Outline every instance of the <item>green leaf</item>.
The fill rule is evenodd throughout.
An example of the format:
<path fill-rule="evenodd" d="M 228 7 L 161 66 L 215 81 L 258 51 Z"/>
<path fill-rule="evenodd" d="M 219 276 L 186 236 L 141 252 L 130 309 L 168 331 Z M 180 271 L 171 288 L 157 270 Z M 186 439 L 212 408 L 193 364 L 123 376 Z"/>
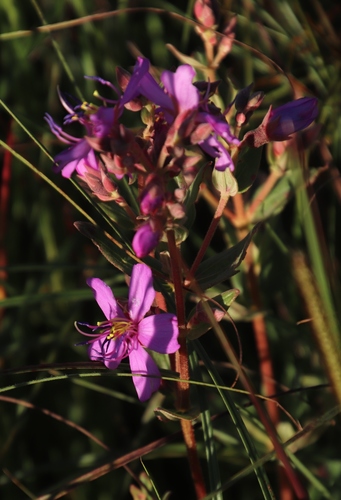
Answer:
<path fill-rule="evenodd" d="M 114 266 L 121 271 L 129 275 L 131 274 L 132 266 L 136 263 L 137 259 L 135 261 L 132 254 L 130 256 L 127 250 L 125 250 L 122 244 L 115 240 L 110 240 L 103 230 L 99 227 L 88 222 L 75 222 L 74 225 L 82 234 L 92 240 L 106 259 Z"/>
<path fill-rule="evenodd" d="M 169 43 L 165 45 L 181 63 L 190 65 L 197 70 L 204 72 L 207 70 L 207 66 L 201 63 L 196 59 L 192 57 L 182 53 L 173 46 L 173 45 Z"/>
<path fill-rule="evenodd" d="M 132 266 L 142 261 L 136 257 L 127 249 L 125 249 L 122 243 L 105 233 L 100 227 L 90 223 L 81 221 L 81 222 L 74 222 L 75 227 L 85 236 L 92 240 L 93 242 L 98 248 L 104 257 L 114 266 L 121 271 L 129 275 L 131 274 Z M 150 268 L 160 274 L 161 268 L 161 263 L 152 257 L 148 256 L 143 259 L 143 260 Z"/>
<path fill-rule="evenodd" d="M 203 165 L 198 172 L 194 180 L 189 188 L 185 199 L 184 204 L 186 208 L 186 220 L 185 225 L 187 229 L 190 229 L 193 224 L 195 220 L 196 214 L 195 202 L 196 202 L 198 196 L 199 190 L 202 180 L 205 165 Z"/>
<path fill-rule="evenodd" d="M 189 315 L 190 319 L 194 316 L 198 310 L 198 305 L 203 302 L 208 302 L 211 308 L 219 309 L 218 304 L 223 307 L 221 309 L 226 311 L 239 294 L 240 293 L 238 289 L 230 289 L 215 297 L 211 299 L 198 301 L 199 302 L 195 308 L 193 308 Z M 191 340 L 197 339 L 209 331 L 212 327 L 207 316 L 206 321 L 204 312 L 203 315 L 199 316 L 199 322 L 195 321 L 191 326 L 190 332 L 188 334 L 188 339 Z M 218 322 L 225 317 L 218 318 L 216 317 Z"/>
<path fill-rule="evenodd" d="M 198 409 L 192 409 L 191 411 L 185 412 L 177 412 L 173 410 L 166 409 L 161 407 L 154 408 L 154 412 L 157 418 L 162 421 L 166 422 L 167 421 L 172 421 L 187 420 L 191 421 L 196 419 L 199 417 L 200 413 Z"/>
<path fill-rule="evenodd" d="M 238 296 L 240 292 L 238 289 L 233 288 L 233 289 L 226 290 L 226 291 L 214 297 L 213 297 L 212 301 L 214 301 L 218 303 L 222 306 L 227 310 Z"/>
<path fill-rule="evenodd" d="M 255 223 L 263 221 L 272 216 L 278 215 L 285 207 L 297 190 L 304 187 L 302 181 L 300 172 L 297 170 L 287 170 L 260 205 L 259 205 L 252 218 L 252 222 Z M 317 171 L 313 169 L 310 172 L 310 178 L 315 177 Z M 258 194 L 258 190 L 252 198 L 256 199 Z"/>
<path fill-rule="evenodd" d="M 236 165 L 234 174 L 238 184 L 238 189 L 240 193 L 242 193 L 248 190 L 256 179 L 257 175 L 262 154 L 262 147 L 258 148 L 252 148 L 244 147 L 241 151 Z"/>
<path fill-rule="evenodd" d="M 255 225 L 248 235 L 241 241 L 231 248 L 211 257 L 200 264 L 195 277 L 198 283 L 204 290 L 216 285 L 228 279 L 236 273 L 238 267 L 245 257 L 247 249 L 253 236 L 258 229 L 260 225 Z"/>

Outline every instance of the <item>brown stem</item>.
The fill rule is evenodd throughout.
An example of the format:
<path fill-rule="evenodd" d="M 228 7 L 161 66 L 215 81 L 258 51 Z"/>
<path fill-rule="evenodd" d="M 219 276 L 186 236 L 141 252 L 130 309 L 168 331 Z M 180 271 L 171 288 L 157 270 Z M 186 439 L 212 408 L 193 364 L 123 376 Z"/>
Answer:
<path fill-rule="evenodd" d="M 265 396 L 270 396 L 276 393 L 276 386 L 270 349 L 267 335 L 266 326 L 263 314 L 259 314 L 253 318 L 252 322 L 259 363 L 262 386 L 262 391 Z M 252 250 L 252 245 L 245 259 L 248 266 L 247 274 L 250 293 L 253 305 L 257 311 L 262 311 L 262 303 L 256 274 L 251 254 Z M 279 421 L 279 410 L 276 404 L 271 401 L 266 401 L 266 405 L 268 413 L 275 427 Z"/>
<path fill-rule="evenodd" d="M 189 380 L 189 374 L 188 357 L 186 339 L 186 324 L 182 277 L 182 268 L 180 260 L 180 255 L 176 244 L 174 232 L 173 230 L 168 230 L 167 234 L 170 256 L 176 306 L 179 329 L 179 339 L 180 348 L 175 354 L 175 369 L 180 375 L 180 379 L 185 380 Z M 177 382 L 177 397 L 176 406 L 178 411 L 187 411 L 189 407 L 189 384 L 186 382 Z"/>
<path fill-rule="evenodd" d="M 264 395 L 269 396 L 276 393 L 276 386 L 274 380 L 274 376 L 271 356 L 264 317 L 259 314 L 252 319 L 254 335 L 258 354 L 259 366 Z M 245 257 L 245 262 L 247 269 L 247 277 L 252 304 L 256 311 L 262 311 L 262 306 L 259 288 L 252 255 L 252 242 Z M 234 199 L 235 208 L 239 221 L 238 239 L 240 240 L 246 236 L 246 228 L 248 219 L 246 213 L 242 195 L 238 194 Z M 274 425 L 277 425 L 279 416 L 277 406 L 268 401 L 267 408 L 269 415 Z"/>
<path fill-rule="evenodd" d="M 181 420 L 181 426 L 184 438 L 186 443 L 187 451 L 189 462 L 191 466 L 191 471 L 192 477 L 197 499 L 200 500 L 206 496 L 206 488 L 203 480 L 201 466 L 199 459 L 196 445 L 196 441 L 195 434 L 191 421 L 187 420 Z"/>
<path fill-rule="evenodd" d="M 173 230 L 168 230 L 167 235 L 168 245 L 170 256 L 172 276 L 174 287 L 175 299 L 177 314 L 178 321 L 180 333 L 180 337 L 184 337 L 186 328 L 185 310 L 183 292 L 182 266 L 180 254 L 178 248 L 176 244 L 175 235 Z"/>
<path fill-rule="evenodd" d="M 249 394 L 250 399 L 256 410 L 259 416 L 260 420 L 264 426 L 268 435 L 271 440 L 278 458 L 283 464 L 289 484 L 291 484 L 295 492 L 298 500 L 308 500 L 307 490 L 303 487 L 291 465 L 281 443 L 279 442 L 276 431 L 272 423 L 259 400 L 256 396 L 251 382 L 241 366 L 233 348 L 220 326 L 216 321 L 212 312 L 208 305 L 203 304 L 207 315 L 212 325 L 224 350 L 235 367 L 238 374 L 239 379 Z"/>
<path fill-rule="evenodd" d="M 276 384 L 274 378 L 273 366 L 264 317 L 263 315 L 256 315 L 252 321 L 255 341 L 258 355 L 259 365 L 262 387 L 262 391 L 265 396 L 270 396 L 276 393 Z M 246 235 L 248 222 L 251 216 L 270 191 L 278 179 L 278 173 L 271 173 L 264 185 L 260 193 L 249 209 L 248 214 L 246 214 L 243 197 L 240 193 L 234 197 L 234 201 L 237 218 L 238 235 L 240 240 Z M 252 242 L 245 259 L 245 263 L 247 267 L 247 277 L 252 303 L 257 311 L 262 311 L 262 304 L 255 267 L 252 256 Z M 285 472 L 280 465 L 278 471 L 279 488 L 281 493 L 281 500 L 292 500 L 292 488 L 290 484 L 290 477 L 293 472 L 290 469 Z M 273 444 L 278 443 L 275 431 L 276 427 L 280 420 L 278 406 L 267 400 L 266 405 L 267 411 L 273 426 L 271 430 L 274 434 Z M 293 487 L 300 491 L 300 485 L 293 474 L 294 482 Z M 304 492 L 301 490 L 302 498 L 304 498 Z"/>

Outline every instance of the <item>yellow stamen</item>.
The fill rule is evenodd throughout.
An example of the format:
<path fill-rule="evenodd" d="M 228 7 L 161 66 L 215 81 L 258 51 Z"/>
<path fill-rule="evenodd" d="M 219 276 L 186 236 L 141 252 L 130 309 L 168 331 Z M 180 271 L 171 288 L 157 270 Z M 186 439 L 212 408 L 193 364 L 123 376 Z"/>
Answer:
<path fill-rule="evenodd" d="M 127 332 L 131 326 L 131 321 L 125 320 L 117 321 L 113 320 L 113 321 L 110 328 L 110 333 L 108 333 L 106 337 L 108 341 L 109 340 L 115 339 L 119 337 Z M 103 327 L 103 333 L 108 330 L 109 322 L 103 321 L 105 322 L 97 322 L 97 326 L 99 327 Z"/>
<path fill-rule="evenodd" d="M 81 109 L 85 111 L 87 115 L 95 114 L 98 111 L 99 107 L 91 103 L 84 101 L 81 106 Z"/>

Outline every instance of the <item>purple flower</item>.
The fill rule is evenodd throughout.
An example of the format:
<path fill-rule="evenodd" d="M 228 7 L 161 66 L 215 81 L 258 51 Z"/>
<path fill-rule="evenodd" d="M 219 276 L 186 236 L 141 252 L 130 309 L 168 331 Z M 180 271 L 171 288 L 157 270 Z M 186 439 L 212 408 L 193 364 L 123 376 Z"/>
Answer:
<path fill-rule="evenodd" d="M 171 97 L 173 105 L 173 113 L 176 115 L 190 110 L 197 109 L 199 105 L 200 95 L 198 89 L 194 86 L 192 82 L 196 72 L 190 65 L 180 65 L 174 73 L 167 70 L 162 73 L 161 80 L 169 96 Z"/>
<path fill-rule="evenodd" d="M 211 128 L 211 136 L 202 139 L 198 136 L 197 143 L 206 153 L 216 159 L 215 167 L 220 170 L 230 169 L 234 168 L 228 149 L 218 140 L 218 136 L 222 137 L 228 144 L 238 146 L 240 142 L 230 131 L 230 127 L 221 111 L 215 106 L 212 110 L 208 102 L 208 92 L 202 100 L 199 89 L 193 82 L 196 72 L 190 65 L 180 65 L 175 72 L 165 71 L 161 74 L 162 89 L 149 73 L 150 62 L 146 59 L 139 57 L 135 65 L 134 70 L 124 94 L 121 98 L 121 102 L 125 104 L 140 95 L 146 98 L 157 106 L 156 114 L 162 113 L 165 120 L 169 125 L 175 124 L 175 130 L 171 129 L 174 134 L 168 133 L 168 146 L 180 138 L 185 139 L 192 133 L 194 128 L 207 123 Z"/>
<path fill-rule="evenodd" d="M 195 75 L 195 71 L 190 65 L 182 65 L 178 67 L 175 73 L 168 71 L 164 71 L 161 76 L 161 81 L 165 87 L 163 88 L 156 82 L 149 72 L 150 63 L 148 59 L 138 57 L 134 69 L 132 76 L 121 100 L 125 103 L 141 95 L 159 107 L 158 112 L 163 112 L 167 122 L 172 123 L 177 115 L 181 113 L 198 107 L 200 95 L 198 89 L 193 85 L 192 81 Z"/>
<path fill-rule="evenodd" d="M 145 182 L 145 186 L 140 196 L 140 210 L 143 215 L 147 215 L 155 213 L 162 208 L 163 204 L 165 200 L 165 193 L 163 184 L 161 178 L 155 175 L 151 174 L 146 178 Z"/>
<path fill-rule="evenodd" d="M 138 57 L 131 77 L 123 95 L 120 100 L 120 104 L 123 105 L 138 97 L 136 96 L 142 95 L 150 101 L 158 105 L 167 109 L 172 109 L 172 102 L 158 83 L 157 83 L 149 72 L 150 64 L 149 59 Z"/>
<path fill-rule="evenodd" d="M 202 150 L 210 156 L 216 158 L 215 163 L 215 169 L 219 171 L 225 171 L 228 167 L 232 172 L 234 169 L 234 165 L 231 157 L 228 151 L 218 139 L 215 134 L 210 136 L 199 144 Z"/>
<path fill-rule="evenodd" d="M 152 281 L 152 273 L 149 267 L 144 264 L 136 264 L 133 268 L 131 277 L 127 310 L 123 310 L 116 300 L 110 288 L 100 278 L 92 278 L 87 280 L 87 284 L 92 288 L 95 299 L 106 317 L 106 321 L 101 322 L 94 326 L 83 323 L 77 323 L 91 329 L 93 333 L 89 334 L 83 333 L 93 338 L 87 342 L 89 346 L 89 358 L 94 361 L 101 361 L 110 369 L 116 369 L 124 357 L 129 357 L 130 368 L 134 375 L 133 380 L 140 401 L 147 401 L 160 385 L 160 372 L 154 361 L 145 348 L 164 354 L 176 352 L 180 347 L 177 339 L 179 334 L 177 319 L 174 314 L 166 313 L 146 316 L 151 307 L 155 297 L 155 292 Z"/>
<path fill-rule="evenodd" d="M 285 104 L 275 109 L 271 109 L 266 126 L 266 131 L 270 141 L 280 141 L 288 139 L 293 133 L 301 130 L 309 126 L 318 116 L 318 100 L 315 98 L 304 97 Z"/>
<path fill-rule="evenodd" d="M 63 177 L 70 178 L 75 169 L 80 176 L 84 175 L 88 167 L 98 170 L 98 162 L 93 149 L 88 142 L 86 138 L 78 138 L 65 133 L 61 127 L 57 125 L 49 114 L 45 114 L 45 119 L 50 127 L 52 133 L 60 140 L 65 143 L 71 146 L 60 153 L 54 158 L 55 162 L 55 170 L 58 174 L 60 171 Z M 69 113 L 64 119 L 64 124 L 68 124 L 77 121 L 84 126 L 87 136 L 101 139 L 108 136 L 114 120 L 114 108 L 100 107 L 94 106 L 87 103 L 81 103 L 78 99 L 75 106 L 71 105 L 63 94 L 59 93 L 60 100 L 64 107 Z"/>

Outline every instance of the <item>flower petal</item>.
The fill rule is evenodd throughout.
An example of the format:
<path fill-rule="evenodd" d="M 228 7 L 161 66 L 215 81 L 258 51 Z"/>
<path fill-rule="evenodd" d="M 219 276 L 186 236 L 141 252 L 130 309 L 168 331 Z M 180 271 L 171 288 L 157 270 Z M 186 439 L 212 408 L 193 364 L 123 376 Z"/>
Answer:
<path fill-rule="evenodd" d="M 97 340 L 90 344 L 88 351 L 89 358 L 93 361 L 100 361 L 104 363 L 107 368 L 113 370 L 117 368 L 121 361 L 124 356 L 124 342 L 119 338 L 114 341 L 101 338 Z"/>
<path fill-rule="evenodd" d="M 138 57 L 134 67 L 133 73 L 129 81 L 124 93 L 121 97 L 119 103 L 120 108 L 123 109 L 123 106 L 135 98 L 140 94 L 139 87 L 140 81 L 149 70 L 150 64 L 149 60 L 146 58 Z"/>
<path fill-rule="evenodd" d="M 123 312 L 116 300 L 110 287 L 104 283 L 101 279 L 97 278 L 91 278 L 87 280 L 88 287 L 89 286 L 92 288 L 94 296 L 99 306 L 102 310 L 107 319 L 110 320 L 119 317 L 125 318 Z"/>
<path fill-rule="evenodd" d="M 63 176 L 69 178 L 77 166 L 79 161 L 87 156 L 91 150 L 90 146 L 85 139 L 82 139 L 73 146 L 63 151 L 57 155 L 54 159 L 58 166 L 56 170 L 61 171 Z"/>
<path fill-rule="evenodd" d="M 232 172 L 235 168 L 230 155 L 226 148 L 222 144 L 218 139 L 215 134 L 202 141 L 198 143 L 201 148 L 205 152 L 212 157 L 217 159 L 215 163 L 215 168 L 220 171 L 225 171 L 228 167 Z"/>
<path fill-rule="evenodd" d="M 143 345 L 143 346 L 159 353 L 173 353 L 177 351 L 180 346 L 177 339 L 179 334 L 177 319 L 175 315 L 168 313 L 164 313 L 156 315 L 149 316 L 141 320 L 138 326 L 138 339 Z"/>
<path fill-rule="evenodd" d="M 97 158 L 93 149 L 90 149 L 90 150 L 87 156 L 81 159 L 80 160 L 77 164 L 76 168 L 76 172 L 82 177 L 86 174 L 88 170 L 87 167 L 89 167 L 96 171 L 100 170 L 99 169 L 98 162 Z M 65 171 L 68 169 L 69 165 L 63 169 L 62 174 L 66 178 Z"/>
<path fill-rule="evenodd" d="M 153 287 L 152 273 L 150 268 L 144 264 L 137 264 L 133 266 L 130 283 L 128 304 L 130 317 L 134 322 L 139 322 L 150 309 L 155 297 L 155 291 Z"/>
<path fill-rule="evenodd" d="M 225 118 L 221 113 L 217 115 L 213 115 L 209 113 L 205 112 L 201 112 L 198 116 L 199 121 L 203 123 L 209 123 L 214 131 L 217 135 L 222 137 L 227 143 L 235 145 L 239 145 L 240 143 L 239 139 L 232 134 L 230 130 L 230 127 Z"/>
<path fill-rule="evenodd" d="M 89 116 L 89 120 L 93 126 L 93 130 L 92 131 L 94 136 L 99 138 L 103 138 L 109 135 L 112 126 L 114 122 L 114 108 L 104 107 L 99 107 L 97 112 Z"/>
<path fill-rule="evenodd" d="M 160 377 L 160 373 L 158 368 L 149 354 L 139 345 L 130 353 L 129 358 L 131 370 L 133 374 L 141 374 L 141 376 L 132 377 L 138 396 L 141 401 L 145 401 L 149 399 L 153 393 L 157 391 L 161 382 L 160 378 L 145 377 L 144 375 L 155 376 Z"/>
<path fill-rule="evenodd" d="M 184 111 L 197 108 L 199 103 L 199 90 L 193 85 L 192 81 L 196 73 L 192 67 L 188 65 L 182 65 L 177 68 L 175 73 L 165 70 L 161 76 L 161 81 L 168 92 L 174 99 L 177 102 L 179 114 Z"/>

